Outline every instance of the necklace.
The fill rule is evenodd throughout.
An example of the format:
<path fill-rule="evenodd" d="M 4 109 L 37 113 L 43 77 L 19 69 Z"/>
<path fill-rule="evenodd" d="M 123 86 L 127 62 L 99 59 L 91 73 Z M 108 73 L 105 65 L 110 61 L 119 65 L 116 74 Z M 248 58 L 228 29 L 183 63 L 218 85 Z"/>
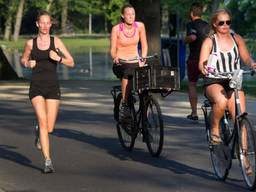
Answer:
<path fill-rule="evenodd" d="M 126 33 L 125 32 L 124 27 L 125 29 L 125 27 L 124 23 L 120 24 L 122 25 L 122 28 L 123 30 L 122 30 L 125 37 L 130 38 L 134 37 L 136 32 L 136 27 L 134 23 L 132 27 L 133 29 L 134 27 L 133 33 L 131 35 Z"/>

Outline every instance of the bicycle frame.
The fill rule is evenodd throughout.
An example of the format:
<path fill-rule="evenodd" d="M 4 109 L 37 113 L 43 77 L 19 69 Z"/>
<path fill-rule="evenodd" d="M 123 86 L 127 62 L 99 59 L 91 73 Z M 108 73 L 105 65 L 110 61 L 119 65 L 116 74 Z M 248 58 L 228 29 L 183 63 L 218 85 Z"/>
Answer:
<path fill-rule="evenodd" d="M 148 91 L 145 91 L 138 93 L 139 99 L 139 107 L 137 111 L 135 113 L 136 119 L 137 131 L 142 133 L 143 135 L 144 131 L 144 128 L 142 120 L 144 118 L 142 118 L 144 114 L 142 113 L 144 113 L 143 108 L 146 102 L 145 99 L 146 99 L 148 95 Z M 132 97 L 133 99 L 135 94 L 133 92 Z"/>
<path fill-rule="evenodd" d="M 231 150 L 232 156 L 234 153 L 235 149 L 235 145 L 237 142 L 238 134 L 240 134 L 239 126 L 239 122 L 241 118 L 247 116 L 247 112 L 241 112 L 240 100 L 239 95 L 239 91 L 236 87 L 234 90 L 235 109 L 235 119 L 233 128 L 232 135 L 227 139 L 226 144 L 228 144 Z M 206 101 L 203 106 L 201 108 L 203 111 L 205 119 L 207 119 L 208 110 L 206 109 L 212 107 L 210 102 L 206 103 Z M 228 113 L 227 115 L 228 110 L 224 113 L 223 117 L 223 121 L 224 123 L 228 123 Z M 210 125 L 208 121 L 206 121 L 206 129 L 209 129 L 210 132 Z"/>
<path fill-rule="evenodd" d="M 146 99 L 148 95 L 148 91 L 143 91 L 139 93 L 138 92 L 139 102 L 139 106 L 138 110 L 135 110 L 135 116 L 137 131 L 141 131 L 139 132 L 143 133 L 142 119 L 143 113 L 143 107 L 145 104 L 145 99 Z M 121 86 L 114 86 L 111 91 L 111 94 L 114 100 L 114 107 L 118 106 L 116 104 L 117 96 L 120 92 L 121 94 Z M 131 91 L 130 95 L 130 99 L 129 103 L 132 105 L 134 105 L 134 98 L 136 94 L 134 91 Z M 118 115 L 119 114 L 114 114 L 115 118 L 116 121 L 117 119 L 116 115 Z"/>
<path fill-rule="evenodd" d="M 245 71 L 241 70 L 234 73 L 235 78 L 232 77 L 231 82 L 233 79 L 234 83 L 233 86 L 234 91 L 235 111 L 235 119 L 233 119 L 234 124 L 232 134 L 225 142 L 229 147 L 231 150 L 231 155 L 234 155 L 236 145 L 237 147 L 238 145 L 238 135 L 240 134 L 239 123 L 241 120 L 241 118 L 243 118 L 247 116 L 248 115 L 247 112 L 243 112 L 242 114 L 240 103 L 239 93 L 239 89 L 240 89 L 242 84 L 242 80 L 241 76 L 244 72 L 244 74 L 249 74 L 253 75 L 254 73 L 254 71 Z M 204 115 L 206 122 L 205 120 L 206 125 L 206 129 L 209 129 L 210 132 L 211 130 L 208 120 L 207 122 L 207 108 L 212 107 L 210 102 L 205 102 L 203 106 L 201 108 L 203 111 Z M 227 111 L 225 111 L 222 121 L 223 119 L 224 123 L 227 123 L 228 125 L 228 118 Z M 222 73 L 222 75 L 230 75 L 230 73 Z"/>

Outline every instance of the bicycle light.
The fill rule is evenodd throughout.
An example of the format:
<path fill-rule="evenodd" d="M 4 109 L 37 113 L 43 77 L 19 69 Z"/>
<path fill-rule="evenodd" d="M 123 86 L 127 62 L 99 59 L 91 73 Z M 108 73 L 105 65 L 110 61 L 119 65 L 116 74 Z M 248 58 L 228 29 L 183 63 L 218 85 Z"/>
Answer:
<path fill-rule="evenodd" d="M 230 88 L 236 88 L 241 89 L 242 85 L 243 71 L 244 70 L 239 69 L 237 70 L 235 70 L 233 74 L 233 76 L 229 83 Z"/>

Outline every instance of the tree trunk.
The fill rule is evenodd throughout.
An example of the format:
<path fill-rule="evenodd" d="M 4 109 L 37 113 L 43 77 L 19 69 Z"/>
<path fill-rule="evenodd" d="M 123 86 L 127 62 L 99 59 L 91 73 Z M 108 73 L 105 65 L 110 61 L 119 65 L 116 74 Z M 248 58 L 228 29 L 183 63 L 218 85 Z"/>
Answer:
<path fill-rule="evenodd" d="M 5 23 L 4 38 L 4 40 L 10 40 L 12 27 L 12 18 L 13 18 L 11 14 L 10 14 L 7 19 Z"/>
<path fill-rule="evenodd" d="M 93 14 L 89 13 L 89 35 L 93 34 L 92 33 L 92 15 Z"/>
<path fill-rule="evenodd" d="M 16 41 L 18 40 L 21 26 L 22 20 L 23 12 L 25 1 L 26 0 L 20 0 L 18 9 L 16 17 L 15 27 L 14 29 L 13 40 Z"/>
<path fill-rule="evenodd" d="M 211 5 L 212 12 L 215 12 L 219 7 L 220 3 L 224 2 L 222 1 L 224 0 L 212 0 Z"/>
<path fill-rule="evenodd" d="M 108 32 L 108 26 L 107 17 L 105 15 L 104 20 L 104 31 L 106 35 Z"/>
<path fill-rule="evenodd" d="M 68 9 L 68 0 L 63 0 L 62 2 L 62 6 L 61 21 L 61 30 L 63 34 L 67 33 L 67 25 Z"/>
<path fill-rule="evenodd" d="M 46 11 L 49 12 L 51 8 L 53 1 L 54 0 L 48 0 L 49 3 L 47 4 Z"/>

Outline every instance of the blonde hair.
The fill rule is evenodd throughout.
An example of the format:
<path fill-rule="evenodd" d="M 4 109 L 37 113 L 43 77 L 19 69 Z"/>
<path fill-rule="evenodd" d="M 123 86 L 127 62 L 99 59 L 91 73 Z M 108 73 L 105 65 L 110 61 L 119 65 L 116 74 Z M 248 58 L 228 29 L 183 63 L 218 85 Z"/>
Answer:
<path fill-rule="evenodd" d="M 229 16 L 231 20 L 232 15 L 231 17 L 231 12 L 229 10 L 225 9 L 221 8 L 223 9 L 217 9 L 212 15 L 210 21 L 211 28 L 211 32 L 210 33 L 214 32 L 213 33 L 217 32 L 216 31 L 216 27 L 215 29 L 214 25 L 216 23 L 217 19 L 220 14 L 225 14 L 229 15 Z"/>

